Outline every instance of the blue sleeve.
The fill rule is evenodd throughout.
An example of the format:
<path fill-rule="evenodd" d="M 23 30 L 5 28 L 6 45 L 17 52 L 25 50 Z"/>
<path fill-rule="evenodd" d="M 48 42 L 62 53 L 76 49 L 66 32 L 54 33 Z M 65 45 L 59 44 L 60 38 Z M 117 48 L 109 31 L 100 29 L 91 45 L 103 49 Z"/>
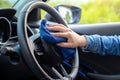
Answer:
<path fill-rule="evenodd" d="M 120 36 L 114 35 L 116 36 L 107 36 L 93 35 L 89 35 L 91 36 L 86 36 L 87 42 L 87 46 L 86 44 L 85 50 L 90 51 L 94 53 L 96 53 L 102 55 L 107 55 L 105 54 L 114 55 L 119 55 L 120 57 Z"/>

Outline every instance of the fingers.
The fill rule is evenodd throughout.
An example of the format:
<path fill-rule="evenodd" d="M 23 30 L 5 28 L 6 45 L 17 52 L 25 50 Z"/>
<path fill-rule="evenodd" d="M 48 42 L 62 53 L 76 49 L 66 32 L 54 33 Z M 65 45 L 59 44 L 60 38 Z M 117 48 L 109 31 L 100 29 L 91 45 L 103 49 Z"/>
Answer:
<path fill-rule="evenodd" d="M 52 27 L 57 26 L 62 27 L 66 27 L 62 24 L 51 24 L 48 26 Z"/>
<path fill-rule="evenodd" d="M 54 36 L 67 38 L 69 37 L 69 34 L 67 33 L 62 32 L 58 32 L 56 33 L 50 33 Z"/>
<path fill-rule="evenodd" d="M 49 27 L 47 27 L 48 30 L 59 31 L 57 32 L 51 32 L 51 35 L 59 37 L 67 38 L 68 40 L 67 42 L 63 42 L 56 44 L 61 47 L 64 47 L 69 48 L 67 47 L 72 48 L 73 48 L 73 44 L 71 40 L 72 39 L 71 36 L 73 33 L 73 31 L 65 26 L 61 24 L 50 24 Z"/>
<path fill-rule="evenodd" d="M 52 30 L 61 32 L 65 32 L 71 30 L 65 26 L 61 24 L 50 24 L 49 27 L 47 27 L 48 30 Z"/>
<path fill-rule="evenodd" d="M 59 26 L 54 26 L 56 27 L 47 27 L 48 30 L 52 30 L 56 31 L 63 32 L 67 29 L 64 28 Z"/>
<path fill-rule="evenodd" d="M 72 34 L 69 34 L 73 31 L 72 30 L 61 24 L 50 24 L 49 26 L 51 27 L 47 27 L 48 30 L 59 31 L 57 32 L 53 33 L 55 32 L 51 33 L 54 37 L 55 36 L 67 38 L 70 38 L 68 37 Z"/>
<path fill-rule="evenodd" d="M 73 48 L 72 43 L 62 42 L 57 44 L 58 46 L 67 48 L 70 47 L 68 48 Z"/>

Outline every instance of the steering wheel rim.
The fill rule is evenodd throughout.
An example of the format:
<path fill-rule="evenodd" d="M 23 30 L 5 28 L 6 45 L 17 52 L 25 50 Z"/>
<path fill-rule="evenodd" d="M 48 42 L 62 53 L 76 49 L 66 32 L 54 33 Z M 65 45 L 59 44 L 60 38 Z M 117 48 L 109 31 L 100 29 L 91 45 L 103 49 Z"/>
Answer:
<path fill-rule="evenodd" d="M 21 11 L 19 16 L 18 19 L 18 26 L 17 30 L 18 34 L 18 38 L 20 45 L 22 53 L 21 53 L 26 63 L 32 71 L 38 78 L 38 79 L 47 78 L 47 80 L 53 80 L 53 78 L 48 75 L 40 65 L 37 60 L 34 54 L 34 45 L 33 47 L 32 42 L 29 38 L 27 34 L 27 22 L 28 16 L 31 11 L 36 8 L 39 8 L 44 10 L 51 14 L 56 20 L 57 22 L 65 25 L 66 26 L 68 25 L 65 22 L 60 16 L 57 11 L 48 5 L 43 2 L 39 1 L 34 2 L 34 1 L 31 2 L 25 5 Z M 64 80 L 69 79 L 69 80 L 73 80 L 76 76 L 78 71 L 79 65 L 79 58 L 78 51 L 76 48 L 76 54 L 74 56 L 74 61 L 70 74 L 66 76 L 62 76 L 64 77 Z"/>

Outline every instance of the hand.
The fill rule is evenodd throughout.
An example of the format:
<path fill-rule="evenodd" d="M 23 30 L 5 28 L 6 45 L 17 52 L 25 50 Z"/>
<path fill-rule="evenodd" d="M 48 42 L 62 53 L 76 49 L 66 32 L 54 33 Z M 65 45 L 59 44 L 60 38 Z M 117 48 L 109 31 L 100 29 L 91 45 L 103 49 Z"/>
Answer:
<path fill-rule="evenodd" d="M 85 36 L 81 35 L 83 36 L 79 35 L 70 29 L 65 26 L 61 24 L 52 24 L 48 25 L 51 26 L 46 28 L 49 30 L 57 31 L 59 32 L 51 33 L 53 36 L 64 37 L 62 38 L 67 38 L 67 42 L 62 42 L 57 44 L 58 46 L 70 48 L 84 47 L 86 46 L 86 40 Z"/>

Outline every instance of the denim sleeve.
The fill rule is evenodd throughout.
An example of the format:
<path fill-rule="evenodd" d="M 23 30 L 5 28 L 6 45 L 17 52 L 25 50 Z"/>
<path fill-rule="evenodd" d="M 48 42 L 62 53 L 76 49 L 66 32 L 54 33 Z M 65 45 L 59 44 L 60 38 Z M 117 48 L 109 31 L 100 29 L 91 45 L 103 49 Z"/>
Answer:
<path fill-rule="evenodd" d="M 107 36 L 93 35 L 88 35 L 90 36 L 86 36 L 87 42 L 87 46 L 86 44 L 85 50 L 90 51 L 97 54 L 104 55 L 108 54 L 111 55 L 119 55 L 120 57 L 120 36 L 114 35 L 116 36 Z"/>

